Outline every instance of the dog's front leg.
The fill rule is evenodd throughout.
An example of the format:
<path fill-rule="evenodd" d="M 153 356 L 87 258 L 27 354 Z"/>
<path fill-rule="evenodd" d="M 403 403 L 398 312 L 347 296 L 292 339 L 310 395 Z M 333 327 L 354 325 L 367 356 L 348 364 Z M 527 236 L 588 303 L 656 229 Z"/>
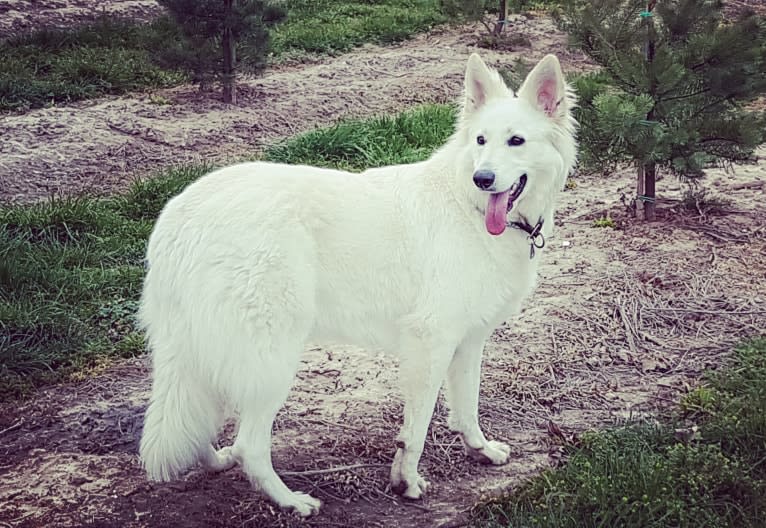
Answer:
<path fill-rule="evenodd" d="M 446 346 L 430 346 L 424 343 L 421 348 L 408 346 L 403 351 L 400 363 L 400 381 L 405 402 L 404 409 L 404 423 L 397 440 L 397 449 L 391 470 L 391 480 L 392 490 L 410 499 L 419 499 L 430 484 L 418 474 L 418 464 L 423 451 L 428 427 L 433 413 L 439 390 L 444 380 L 454 349 Z"/>
<path fill-rule="evenodd" d="M 450 429 L 460 434 L 467 453 L 470 457 L 483 463 L 497 465 L 505 464 L 509 459 L 510 448 L 507 444 L 496 441 L 488 441 L 481 430 L 478 419 L 478 406 L 482 353 L 487 335 L 474 335 L 467 338 L 457 347 L 448 371 L 446 383 L 446 397 L 450 412 L 448 422 Z"/>

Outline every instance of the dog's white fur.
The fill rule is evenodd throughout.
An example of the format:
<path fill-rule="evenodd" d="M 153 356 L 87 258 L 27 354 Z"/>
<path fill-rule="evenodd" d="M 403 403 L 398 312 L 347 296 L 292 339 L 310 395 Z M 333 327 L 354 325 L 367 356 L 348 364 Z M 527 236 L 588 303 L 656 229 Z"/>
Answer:
<path fill-rule="evenodd" d="M 148 266 L 139 315 L 153 353 L 153 387 L 139 452 L 150 479 L 170 480 L 199 460 L 210 470 L 223 470 L 239 462 L 250 479 L 279 505 L 307 515 L 319 509 L 319 500 L 289 489 L 275 473 L 270 457 L 272 421 L 287 398 L 305 343 L 343 342 L 398 353 L 405 415 L 391 472 L 392 488 L 410 498 L 419 498 L 428 485 L 417 469 L 438 392 L 444 382 L 450 411 L 449 426 L 462 436 L 468 454 L 490 464 L 504 464 L 510 447 L 485 438 L 478 423 L 479 376 L 483 344 L 497 326 L 515 314 L 534 287 L 540 255 L 530 260 L 527 233 L 512 228 L 493 238 L 484 227 L 484 215 L 489 193 L 478 189 L 471 179 L 476 169 L 492 170 L 497 176 L 494 192 L 507 190 L 525 172 L 529 183 L 507 217 L 512 220 L 545 218 L 545 233 L 553 224 L 554 202 L 576 160 L 575 123 L 570 112 L 574 102 L 555 56 L 547 55 L 527 77 L 517 96 L 474 54 L 469 58 L 465 79 L 465 101 L 455 134 L 427 162 L 372 169 L 359 174 L 310 167 L 263 163 L 244 163 L 217 170 L 196 181 L 165 206 L 148 243 Z M 213 447 L 227 405 L 239 413 L 239 430 L 233 446 L 216 451 Z M 506 141 L 515 134 L 526 139 L 523 145 L 510 147 Z M 486 144 L 478 146 L 476 136 L 484 135 Z"/>

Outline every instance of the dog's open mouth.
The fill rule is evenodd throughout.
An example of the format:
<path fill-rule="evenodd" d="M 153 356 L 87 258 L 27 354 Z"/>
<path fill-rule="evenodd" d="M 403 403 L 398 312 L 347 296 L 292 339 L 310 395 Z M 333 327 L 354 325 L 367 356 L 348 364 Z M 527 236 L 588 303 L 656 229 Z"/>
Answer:
<path fill-rule="evenodd" d="M 507 214 L 512 210 L 514 203 L 522 193 L 525 187 L 527 180 L 527 175 L 523 174 L 515 184 L 506 191 L 499 193 L 494 193 L 489 196 L 486 212 L 485 221 L 486 227 L 489 233 L 493 235 L 499 235 L 503 233 L 506 227 L 507 219 Z"/>

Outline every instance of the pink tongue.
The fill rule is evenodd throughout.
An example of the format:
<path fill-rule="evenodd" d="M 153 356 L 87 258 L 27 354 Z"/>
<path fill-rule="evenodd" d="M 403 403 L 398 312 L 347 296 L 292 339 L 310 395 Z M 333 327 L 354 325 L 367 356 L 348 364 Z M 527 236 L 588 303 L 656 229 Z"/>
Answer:
<path fill-rule="evenodd" d="M 499 235 L 503 233 L 506 227 L 507 210 L 510 192 L 510 190 L 502 193 L 491 194 L 489 198 L 486 213 L 485 221 L 488 232 L 493 235 Z"/>

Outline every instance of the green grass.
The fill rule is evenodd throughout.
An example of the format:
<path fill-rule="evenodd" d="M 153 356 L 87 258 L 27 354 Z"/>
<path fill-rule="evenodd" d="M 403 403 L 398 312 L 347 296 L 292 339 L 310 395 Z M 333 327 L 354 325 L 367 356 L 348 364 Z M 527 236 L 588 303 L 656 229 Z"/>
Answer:
<path fill-rule="evenodd" d="M 204 172 L 202 167 L 172 171 L 155 179 L 135 184 L 127 195 L 109 199 L 82 199 L 57 200 L 30 206 L 0 207 L 0 396 L 20 396 L 39 384 L 60 380 L 105 363 L 111 358 L 132 356 L 143 352 L 143 341 L 135 326 L 133 318 L 143 275 L 143 253 L 154 219 L 166 200 Z"/>
<path fill-rule="evenodd" d="M 0 41 L 0 110 L 21 110 L 100 96 L 177 85 L 189 79 L 182 72 L 160 68 L 153 60 L 153 51 L 170 48 L 178 35 L 163 16 L 149 24 L 115 20 L 106 17 L 86 26 L 69 30 L 43 30 Z M 333 54 L 343 52 L 367 42 L 386 43 L 401 40 L 446 21 L 446 17 L 440 12 L 438 0 L 334 1 L 287 0 L 283 5 L 287 11 L 287 19 L 273 29 L 271 50 L 275 59 L 309 53 Z"/>
<path fill-rule="evenodd" d="M 600 218 L 594 220 L 592 226 L 596 228 L 608 228 L 615 229 L 617 226 L 615 221 L 607 214 L 607 215 Z"/>
<path fill-rule="evenodd" d="M 0 396 L 22 396 L 38 386 L 86 374 L 90 369 L 108 364 L 114 358 L 134 356 L 143 352 L 143 340 L 133 320 L 141 287 L 145 245 L 155 220 L 167 200 L 210 169 L 201 165 L 170 170 L 153 178 L 135 183 L 126 194 L 106 199 L 82 198 L 74 200 L 57 200 L 31 206 L 0 206 Z M 357 170 L 388 163 L 403 163 L 423 160 L 452 132 L 453 109 L 447 106 L 424 106 L 398 116 L 351 121 L 301 135 L 282 143 L 265 154 L 266 159 L 294 163 L 306 163 Z"/>
<path fill-rule="evenodd" d="M 150 50 L 172 34 L 165 21 L 159 20 L 151 24 L 136 24 L 104 18 L 89 26 L 68 31 L 56 30 L 43 30 L 0 42 L 0 110 L 21 110 L 63 102 L 80 100 L 106 94 L 116 94 L 155 87 L 171 86 L 182 82 L 187 78 L 180 72 L 163 70 L 150 61 Z"/>
<path fill-rule="evenodd" d="M 325 167 L 333 167 L 356 171 L 371 167 L 391 164 L 416 162 L 426 158 L 437 147 L 444 143 L 452 132 L 455 115 L 453 107 L 446 105 L 428 105 L 394 116 L 385 116 L 364 120 L 347 121 L 329 128 L 320 129 L 300 135 L 270 149 L 264 156 L 269 161 L 308 164 Z"/>
<path fill-rule="evenodd" d="M 272 49 L 275 55 L 312 53 L 325 54 L 338 54 L 365 43 L 386 44 L 403 40 L 415 33 L 429 30 L 435 25 L 447 22 L 447 17 L 441 12 L 438 0 L 337 1 L 333 0 L 288 0 L 285 4 L 288 14 L 287 20 L 272 31 Z"/>
<path fill-rule="evenodd" d="M 475 527 L 525 527 L 570 528 L 606 527 L 643 528 L 677 527 L 684 528 L 763 527 L 766 519 L 766 339 L 760 337 L 735 349 L 733 365 L 707 376 L 704 385 L 688 394 L 682 401 L 679 413 L 657 425 L 635 424 L 609 431 L 586 434 L 579 446 L 570 448 L 570 458 L 563 467 L 548 471 L 528 482 L 512 495 L 482 504 L 476 508 Z"/>

